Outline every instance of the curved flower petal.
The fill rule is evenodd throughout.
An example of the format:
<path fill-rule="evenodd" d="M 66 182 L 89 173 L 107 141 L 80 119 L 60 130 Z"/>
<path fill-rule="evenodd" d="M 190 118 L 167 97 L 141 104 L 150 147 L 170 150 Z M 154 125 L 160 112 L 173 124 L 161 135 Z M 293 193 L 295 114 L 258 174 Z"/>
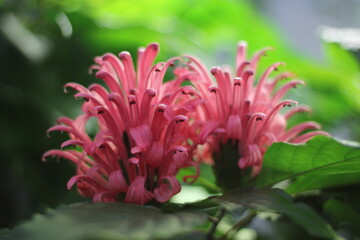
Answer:
<path fill-rule="evenodd" d="M 123 175 L 121 170 L 120 169 L 112 172 L 111 173 L 109 177 L 109 187 L 111 192 L 119 193 L 128 191 L 128 186 Z"/>
<path fill-rule="evenodd" d="M 163 143 L 159 141 L 155 142 L 153 142 L 149 150 L 145 159 L 146 163 L 153 168 L 155 168 L 159 167 L 162 162 L 162 161 L 164 154 Z"/>
<path fill-rule="evenodd" d="M 154 194 L 147 190 L 146 189 L 144 185 L 145 183 L 145 178 L 142 176 L 137 176 L 130 186 L 125 198 L 125 202 L 129 203 L 133 203 L 137 204 L 142 205 L 154 198 Z"/>
<path fill-rule="evenodd" d="M 155 197 L 157 201 L 162 203 L 167 201 L 173 196 L 179 192 L 180 192 L 181 188 L 181 186 L 175 176 L 166 176 L 161 178 L 160 177 L 158 186 L 154 191 Z"/>
<path fill-rule="evenodd" d="M 148 147 L 151 143 L 153 138 L 152 137 L 152 133 L 150 128 L 149 125 L 145 124 L 132 128 L 130 128 L 130 134 L 131 136 L 134 140 L 137 146 L 144 149 Z"/>

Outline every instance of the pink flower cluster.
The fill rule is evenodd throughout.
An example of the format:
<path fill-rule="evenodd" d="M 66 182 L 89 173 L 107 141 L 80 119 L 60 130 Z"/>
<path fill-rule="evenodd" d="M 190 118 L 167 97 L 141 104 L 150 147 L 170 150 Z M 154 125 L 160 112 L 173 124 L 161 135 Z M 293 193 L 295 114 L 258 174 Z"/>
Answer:
<path fill-rule="evenodd" d="M 281 107 L 297 103 L 290 100 L 281 100 L 288 89 L 302 83 L 301 81 L 291 81 L 274 92 L 274 87 L 280 79 L 287 78 L 290 74 L 282 74 L 270 81 L 267 80 L 270 74 L 281 62 L 270 66 L 255 84 L 254 77 L 259 59 L 265 52 L 261 51 L 250 60 L 246 60 L 246 44 L 240 43 L 238 51 L 235 77 L 217 67 L 210 70 L 218 85 L 214 84 L 205 67 L 193 57 L 187 57 L 190 61 L 174 69 L 174 80 L 164 82 L 164 76 L 169 67 L 174 67 L 176 61 L 182 62 L 180 58 L 173 58 L 168 61 L 153 64 L 160 47 L 155 43 L 139 49 L 136 72 L 131 55 L 127 52 L 122 52 L 117 56 L 108 54 L 95 58 L 96 65 L 91 68 L 96 70 L 96 77 L 105 81 L 106 88 L 99 84 L 93 84 L 87 88 L 77 83 L 69 83 L 64 87 L 76 90 L 75 98 L 81 98 L 85 100 L 82 106 L 83 114 L 73 120 L 66 117 L 58 118 L 58 124 L 47 131 L 66 131 L 70 138 L 61 145 L 64 150 L 51 150 L 45 153 L 43 157 L 56 156 L 68 159 L 77 165 L 77 174 L 68 181 L 69 190 L 75 183 L 80 194 L 96 201 L 123 201 L 129 203 L 144 204 L 154 199 L 158 202 L 165 202 L 180 191 L 181 186 L 176 176 L 180 168 L 196 167 L 196 175 L 184 177 L 184 181 L 195 180 L 198 174 L 198 162 L 205 161 L 225 142 L 232 141 L 239 154 L 238 166 L 242 168 L 253 167 L 253 176 L 260 172 L 264 153 L 271 143 L 281 141 L 296 143 L 305 142 L 315 135 L 329 135 L 321 131 L 313 131 L 300 135 L 304 130 L 320 128 L 318 124 L 311 122 L 302 123 L 286 131 L 286 120 L 297 112 L 308 111 L 305 107 L 294 108 L 284 114 L 279 113 Z M 90 137 L 86 130 L 87 122 L 92 118 L 97 118 L 98 130 L 94 137 Z M 81 152 L 67 147 L 77 145 Z M 192 86 L 182 84 L 190 79 Z M 196 151 L 198 160 L 192 160 Z M 198 145 L 202 145 L 202 150 L 196 150 Z"/>
<path fill-rule="evenodd" d="M 199 108 L 196 117 L 200 128 L 212 135 L 207 138 L 200 157 L 204 162 L 212 162 L 212 153 L 220 151 L 219 147 L 230 141 L 236 147 L 239 158 L 237 163 L 240 169 L 252 167 L 252 176 L 260 173 L 264 153 L 273 142 L 305 143 L 316 135 L 330 136 L 327 132 L 317 130 L 301 134 L 307 130 L 320 129 L 320 124 L 313 122 L 304 122 L 287 130 L 287 120 L 295 114 L 300 112 L 309 111 L 308 106 L 297 107 L 298 102 L 291 100 L 281 100 L 288 90 L 304 82 L 300 80 L 289 81 L 276 91 L 275 88 L 279 81 L 294 76 L 290 73 L 283 73 L 270 80 L 269 75 L 284 63 L 275 63 L 266 69 L 266 70 L 255 83 L 255 77 L 259 60 L 269 48 L 257 52 L 251 59 L 247 61 L 247 46 L 246 42 L 240 42 L 237 51 L 236 66 L 234 76 L 218 67 L 213 67 L 209 72 L 199 60 L 189 57 L 191 61 L 182 72 L 192 72 L 191 81 L 199 93 L 200 98 L 205 101 Z M 293 105 L 297 106 L 282 114 L 280 110 L 284 107 L 289 107 Z M 217 80 L 215 85 L 208 72 Z"/>
<path fill-rule="evenodd" d="M 76 145 L 82 148 L 81 152 L 69 149 L 63 150 L 50 150 L 44 154 L 44 158 L 51 155 L 69 159 L 77 165 L 77 174 L 68 181 L 68 189 L 77 183 L 77 188 L 81 195 L 93 198 L 93 201 L 122 201 L 130 203 L 143 204 L 153 199 L 159 202 L 165 202 L 181 190 L 181 186 L 175 176 L 180 168 L 192 166 L 198 167 L 192 160 L 192 152 L 196 145 L 188 141 L 189 130 L 187 112 L 195 110 L 197 104 L 202 102 L 192 100 L 191 96 L 182 93 L 182 77 L 163 84 L 164 75 L 175 59 L 153 65 L 154 60 L 158 53 L 160 47 L 156 44 L 151 44 L 146 48 L 141 48 L 138 54 L 137 71 L 135 72 L 132 58 L 128 52 L 119 53 L 119 58 L 111 54 L 106 54 L 95 59 L 96 64 L 92 68 L 97 70 L 96 77 L 102 79 L 106 84 L 108 89 L 98 84 L 94 84 L 87 88 L 75 83 L 68 83 L 65 87 L 71 87 L 77 91 L 74 97 L 86 99 L 81 109 L 84 113 L 73 120 L 63 117 L 58 120 L 59 125 L 52 127 L 48 131 L 64 131 L 69 133 L 70 139 L 62 144 L 62 148 L 71 145 Z M 90 138 L 85 129 L 86 124 L 91 117 L 97 118 L 99 130 L 94 138 Z M 197 176 L 187 176 L 186 180 Z"/>

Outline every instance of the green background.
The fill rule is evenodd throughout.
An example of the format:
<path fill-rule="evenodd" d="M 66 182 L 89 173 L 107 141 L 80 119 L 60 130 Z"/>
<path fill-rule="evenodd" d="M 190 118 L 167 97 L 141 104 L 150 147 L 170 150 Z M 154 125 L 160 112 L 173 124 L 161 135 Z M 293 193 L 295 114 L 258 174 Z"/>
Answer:
<path fill-rule="evenodd" d="M 53 125 L 58 117 L 65 115 L 73 118 L 79 114 L 81 102 L 74 100 L 72 95 L 63 93 L 63 85 L 67 82 L 78 82 L 86 86 L 99 81 L 87 73 L 94 57 L 107 52 L 118 53 L 126 49 L 135 56 L 137 48 L 157 41 L 162 49 L 157 61 L 163 61 L 174 56 L 185 54 L 195 55 L 203 60 L 209 68 L 216 65 L 234 65 L 237 41 L 246 40 L 249 44 L 249 52 L 253 53 L 262 47 L 273 46 L 276 50 L 271 52 L 261 62 L 259 69 L 263 70 L 276 60 L 286 62 L 286 66 L 280 69 L 296 73 L 297 77 L 306 81 L 307 86 L 289 92 L 288 97 L 314 108 L 311 115 L 300 115 L 289 123 L 293 124 L 304 119 L 313 119 L 322 124 L 324 129 L 336 136 L 359 141 L 360 131 L 359 119 L 360 105 L 358 50 L 346 50 L 338 43 L 323 42 L 315 54 L 311 54 L 311 49 L 307 51 L 297 45 L 285 32 L 275 19 L 264 13 L 264 1 L 206 0 L 176 0 L 172 1 L 146 0 L 97 1 L 93 0 L 77 1 L 4 1 L 0 2 L 0 154 L 0 227 L 11 227 L 15 224 L 48 207 L 55 207 L 62 203 L 70 203 L 84 200 L 73 190 L 66 190 L 66 181 L 73 175 L 74 167 L 67 160 L 42 162 L 41 155 L 49 149 L 57 148 L 67 136 L 52 132 L 50 139 L 46 135 L 46 129 Z M 300 10 L 297 28 L 293 37 L 299 42 L 308 40 L 310 36 L 301 33 L 306 27 L 306 19 L 312 19 Z M 334 1 L 318 12 L 330 15 L 340 1 Z M 314 30 L 311 37 L 321 42 L 321 36 Z M 346 4 L 354 4 L 353 9 L 359 9 L 359 4 L 350 1 Z M 320 4 L 309 7 L 324 7 Z M 358 23 L 349 22 L 349 26 Z"/>

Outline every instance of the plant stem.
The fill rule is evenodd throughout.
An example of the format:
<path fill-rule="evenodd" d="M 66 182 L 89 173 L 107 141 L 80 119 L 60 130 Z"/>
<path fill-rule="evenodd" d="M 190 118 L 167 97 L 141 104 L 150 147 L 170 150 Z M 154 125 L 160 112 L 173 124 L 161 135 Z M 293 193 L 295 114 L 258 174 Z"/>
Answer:
<path fill-rule="evenodd" d="M 224 240 L 229 239 L 229 234 L 230 236 L 230 237 L 240 230 L 240 229 L 251 221 L 256 215 L 257 214 L 256 211 L 251 211 L 247 216 L 241 219 L 236 223 L 223 235 L 217 240 Z"/>
<path fill-rule="evenodd" d="M 219 187 L 213 183 L 201 177 L 200 177 L 196 180 L 200 183 L 206 188 L 215 192 L 221 193 L 224 192 L 222 188 Z"/>
<path fill-rule="evenodd" d="M 218 216 L 214 218 L 211 219 L 211 220 L 213 223 L 210 228 L 206 238 L 207 240 L 211 240 L 213 239 L 213 235 L 215 232 L 216 228 L 221 220 L 225 214 L 225 208 L 221 207 L 219 210 Z"/>

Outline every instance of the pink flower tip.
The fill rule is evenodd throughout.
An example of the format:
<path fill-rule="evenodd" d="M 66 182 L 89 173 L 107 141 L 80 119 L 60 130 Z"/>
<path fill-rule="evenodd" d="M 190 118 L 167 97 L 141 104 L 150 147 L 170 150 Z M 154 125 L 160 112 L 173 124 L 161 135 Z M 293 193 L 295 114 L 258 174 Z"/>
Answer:
<path fill-rule="evenodd" d="M 157 93 L 155 89 L 149 88 L 151 89 L 148 89 L 144 92 L 150 97 L 155 97 Z"/>
<path fill-rule="evenodd" d="M 213 69 L 212 67 L 210 71 L 212 75 L 216 75 L 219 71 L 221 71 L 220 67 L 213 67 Z"/>
<path fill-rule="evenodd" d="M 173 120 L 176 122 L 174 123 L 182 123 L 188 121 L 188 117 L 187 117 L 183 115 L 179 115 L 175 116 Z"/>
<path fill-rule="evenodd" d="M 152 50 L 158 51 L 160 47 L 159 48 L 159 44 L 155 43 L 150 43 L 148 46 L 148 47 L 154 49 Z"/>

